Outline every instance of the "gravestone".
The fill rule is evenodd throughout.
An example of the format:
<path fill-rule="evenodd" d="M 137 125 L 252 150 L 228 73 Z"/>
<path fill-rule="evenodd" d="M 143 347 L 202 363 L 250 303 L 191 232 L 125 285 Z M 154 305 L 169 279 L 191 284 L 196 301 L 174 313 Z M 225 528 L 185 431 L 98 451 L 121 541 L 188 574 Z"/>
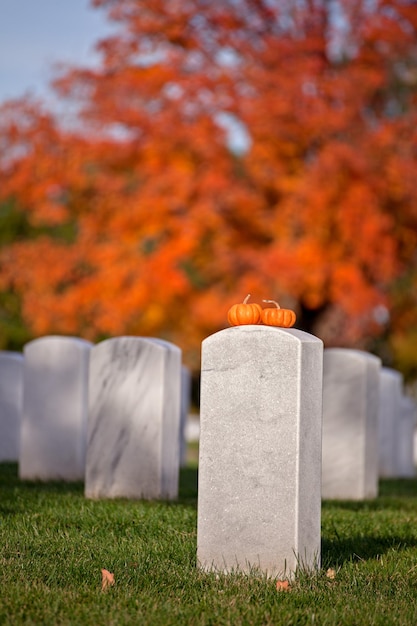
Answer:
<path fill-rule="evenodd" d="M 181 350 L 171 343 L 150 338 L 124 336 L 103 341 L 92 349 L 90 363 L 89 419 L 85 495 L 90 498 L 174 499 L 178 496 L 181 374 Z"/>
<path fill-rule="evenodd" d="M 414 400 L 410 396 L 402 395 L 400 400 L 399 423 L 399 438 L 397 464 L 397 478 L 414 478 L 416 475 L 416 470 L 414 462 L 414 436 L 417 420 L 417 406 Z"/>
<path fill-rule="evenodd" d="M 379 449 L 379 476 L 385 478 L 393 478 L 398 476 L 398 460 L 401 434 L 400 431 L 401 407 L 401 400 L 403 392 L 403 376 L 397 371 L 387 367 L 382 367 L 380 374 L 380 395 L 379 418 L 379 433 L 378 437 Z"/>
<path fill-rule="evenodd" d="M 19 457 L 19 447 L 22 406 L 23 380 L 23 355 L 16 352 L 8 351 L 0 351 L 0 462 L 17 462 Z"/>
<path fill-rule="evenodd" d="M 200 435 L 200 419 L 199 414 L 190 413 L 187 421 L 185 432 L 186 441 L 196 443 L 198 444 Z"/>
<path fill-rule="evenodd" d="M 322 342 L 312 335 L 293 329 L 249 325 L 225 329 L 205 339 L 202 345 L 197 553 L 199 566 L 205 570 L 238 571 L 250 572 L 255 567 L 269 576 L 292 575 L 298 567 L 314 570 L 320 562 L 321 462 Z"/>
<path fill-rule="evenodd" d="M 23 408 L 21 428 L 19 465 L 19 478 L 31 480 L 83 480 L 85 469 L 86 439 L 88 408 L 88 361 L 92 344 L 79 338 L 59 336 L 46 336 L 27 343 L 24 347 L 24 365 Z"/>
<path fill-rule="evenodd" d="M 342 348 L 328 348 L 324 350 L 323 367 L 323 428 L 322 451 L 322 499 L 333 499 L 360 500 L 377 497 L 378 492 L 378 427 L 380 359 L 366 352 Z"/>
<path fill-rule="evenodd" d="M 162 457 L 163 481 L 162 493 L 168 496 L 162 495 L 163 498 L 174 499 L 178 496 L 179 480 L 180 456 L 180 442 L 182 387 L 181 370 L 182 352 L 177 346 L 170 342 L 156 338 L 149 338 L 149 340 L 164 348 L 167 352 L 165 363 L 164 387 L 162 388 L 163 398 L 163 416 L 164 414 L 162 439 L 163 445 L 161 459 Z"/>
<path fill-rule="evenodd" d="M 181 399 L 180 422 L 180 466 L 185 467 L 187 463 L 187 451 L 186 430 L 191 401 L 191 372 L 184 364 L 181 369 Z"/>

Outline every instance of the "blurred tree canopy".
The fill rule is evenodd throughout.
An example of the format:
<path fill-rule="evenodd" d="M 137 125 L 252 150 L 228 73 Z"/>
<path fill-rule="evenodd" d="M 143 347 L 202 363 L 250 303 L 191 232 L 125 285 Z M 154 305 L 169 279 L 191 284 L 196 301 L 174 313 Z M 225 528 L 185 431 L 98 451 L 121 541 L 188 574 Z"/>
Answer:
<path fill-rule="evenodd" d="M 93 0 L 93 4 L 119 26 L 114 35 L 96 43 L 102 59 L 98 69 L 65 67 L 53 83 L 59 99 L 71 107 L 71 120 L 28 98 L 4 104 L 0 111 L 0 219 L 5 230 L 0 239 L 0 342 L 7 348 L 32 336 L 49 333 L 75 334 L 94 341 L 107 336 L 126 334 L 159 336 L 179 344 L 190 367 L 198 368 L 201 339 L 227 325 L 227 309 L 251 292 L 253 301 L 272 298 L 297 311 L 297 327 L 320 336 L 326 344 L 374 350 L 408 377 L 417 376 L 417 199 L 415 188 L 417 165 L 417 4 L 403 0 L 290 0 Z"/>

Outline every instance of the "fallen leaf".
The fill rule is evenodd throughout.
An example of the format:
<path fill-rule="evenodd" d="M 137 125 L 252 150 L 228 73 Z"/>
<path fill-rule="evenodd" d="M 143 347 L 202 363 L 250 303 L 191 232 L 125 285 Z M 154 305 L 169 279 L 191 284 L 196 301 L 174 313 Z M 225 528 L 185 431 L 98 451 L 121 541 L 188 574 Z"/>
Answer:
<path fill-rule="evenodd" d="M 333 568 L 329 568 L 326 572 L 326 576 L 331 579 L 334 579 L 336 576 L 336 572 Z"/>
<path fill-rule="evenodd" d="M 115 581 L 114 578 L 114 574 L 105 569 L 101 569 L 102 577 L 102 592 L 110 586 L 114 585 Z"/>
<path fill-rule="evenodd" d="M 278 580 L 276 583 L 276 587 L 278 591 L 289 591 L 289 581 L 287 580 Z"/>

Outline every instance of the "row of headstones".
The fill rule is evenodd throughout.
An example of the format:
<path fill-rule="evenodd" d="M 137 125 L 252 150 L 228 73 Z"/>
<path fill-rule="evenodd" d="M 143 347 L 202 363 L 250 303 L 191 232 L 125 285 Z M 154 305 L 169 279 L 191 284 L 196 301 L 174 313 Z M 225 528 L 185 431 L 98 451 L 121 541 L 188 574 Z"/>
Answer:
<path fill-rule="evenodd" d="M 415 476 L 414 451 L 414 433 L 417 423 L 417 406 L 411 397 L 405 395 L 402 375 L 394 369 L 382 367 L 380 359 L 366 352 L 339 348 L 324 349 L 323 360 L 323 430 L 322 453 L 322 497 L 328 499 L 346 499 L 361 500 L 378 496 L 378 478 L 410 478 Z"/>
<path fill-rule="evenodd" d="M 318 338 L 296 329 L 284 329 L 265 326 L 241 326 L 224 330 L 206 339 L 202 345 L 197 543 L 198 562 L 206 569 L 251 571 L 256 567 L 270 575 L 292 575 L 298 568 L 315 569 L 320 563 L 321 537 L 321 498 L 359 500 L 377 496 L 379 471 L 384 475 L 414 475 L 412 444 L 416 415 L 415 403 L 404 398 L 400 374 L 381 366 L 380 359 L 365 352 L 345 349 L 325 349 Z"/>
<path fill-rule="evenodd" d="M 6 351 L 0 352 L 0 460 L 18 461 L 20 478 L 30 480 L 84 480 L 86 497 L 176 498 L 178 491 L 179 467 L 185 463 L 185 447 L 184 430 L 190 403 L 190 372 L 181 362 L 181 350 L 172 343 L 153 338 L 131 337 L 118 337 L 95 344 L 74 337 L 48 336 L 26 343 L 22 354 Z"/>
<path fill-rule="evenodd" d="M 107 463 L 132 465 L 139 449 L 146 468 L 152 466 L 147 457 L 164 459 L 176 437 L 175 430 L 179 427 L 180 463 L 184 463 L 185 448 L 184 429 L 189 406 L 190 378 L 188 370 L 182 365 L 179 379 L 180 353 L 174 345 L 154 339 L 120 338 L 97 345 L 90 360 L 91 343 L 79 339 L 66 337 L 45 337 L 27 344 L 23 354 L 0 351 L 0 460 L 20 460 L 20 477 L 30 479 L 85 479 L 87 440 L 94 463 L 90 462 L 89 476 L 108 475 Z M 323 361 L 323 429 L 322 496 L 326 498 L 362 499 L 377 496 L 378 477 L 411 477 L 415 475 L 413 442 L 416 422 L 416 406 L 412 399 L 404 395 L 401 373 L 382 366 L 379 359 L 367 353 L 343 349 L 325 349 Z M 127 494 L 126 487 L 107 482 L 102 495 Z M 170 407 L 172 415 L 178 412 L 178 386 L 181 385 L 181 406 L 179 422 L 176 416 L 165 419 L 170 428 L 162 429 L 165 411 Z M 162 445 L 157 455 L 154 445 L 147 445 L 152 438 Z M 164 367 L 164 361 L 170 372 L 157 374 L 158 367 Z M 88 412 L 91 416 L 90 438 L 87 432 Z M 136 496 L 140 487 L 136 486 L 131 492 Z M 24 362 L 26 383 L 23 387 Z M 167 407 L 162 406 L 165 393 Z M 136 438 L 132 438 L 134 423 Z M 112 466 L 111 475 L 117 475 Z"/>

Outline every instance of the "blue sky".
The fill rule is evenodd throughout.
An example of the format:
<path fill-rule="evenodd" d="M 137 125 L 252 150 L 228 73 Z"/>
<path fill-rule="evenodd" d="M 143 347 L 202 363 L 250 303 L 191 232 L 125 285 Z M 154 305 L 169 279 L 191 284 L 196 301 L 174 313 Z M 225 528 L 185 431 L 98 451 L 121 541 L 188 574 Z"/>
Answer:
<path fill-rule="evenodd" d="M 99 59 L 94 50 L 94 44 L 116 29 L 116 25 L 108 22 L 104 11 L 90 8 L 90 0 L 0 0 L 0 104 L 6 100 L 30 94 L 47 102 L 50 108 L 58 110 L 64 115 L 66 105 L 60 106 L 49 92 L 49 82 L 52 75 L 53 64 L 62 62 L 74 65 L 93 65 Z M 247 149 L 250 139 L 245 129 L 229 116 L 219 116 L 218 122 L 229 132 L 230 145 L 239 152 Z"/>
<path fill-rule="evenodd" d="M 90 8 L 90 0 L 0 0 L 0 103 L 7 99 L 18 97 L 29 93 L 46 99 L 48 92 L 48 83 L 51 76 L 51 68 L 54 62 L 69 62 L 76 65 L 91 65 L 98 60 L 93 50 L 95 42 L 110 32 L 111 25 L 106 21 L 104 11 Z"/>

